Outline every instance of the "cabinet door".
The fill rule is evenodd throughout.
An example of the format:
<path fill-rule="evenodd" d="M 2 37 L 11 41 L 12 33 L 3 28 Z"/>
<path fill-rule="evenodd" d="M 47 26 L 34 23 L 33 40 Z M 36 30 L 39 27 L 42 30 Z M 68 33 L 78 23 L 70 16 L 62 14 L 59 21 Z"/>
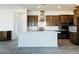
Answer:
<path fill-rule="evenodd" d="M 69 20 L 73 21 L 73 17 L 74 19 L 73 15 L 69 15 L 68 18 Z"/>
<path fill-rule="evenodd" d="M 52 16 L 50 16 L 50 22 L 49 20 L 50 26 L 53 26 L 54 25 L 53 21 L 54 23 Z"/>
<path fill-rule="evenodd" d="M 60 15 L 60 22 L 63 23 L 73 22 L 73 15 Z"/>
<path fill-rule="evenodd" d="M 75 44 L 79 44 L 77 42 L 77 33 L 73 32 L 71 32 L 70 35 L 70 41 Z"/>
<path fill-rule="evenodd" d="M 79 7 L 77 7 L 77 16 L 79 16 Z"/>
<path fill-rule="evenodd" d="M 38 16 L 28 16 L 28 20 L 27 20 L 28 22 L 28 26 L 37 26 L 38 24 Z"/>
<path fill-rule="evenodd" d="M 73 35 L 73 41 L 76 45 L 77 43 L 77 33 L 74 32 Z"/>
<path fill-rule="evenodd" d="M 2 41 L 7 40 L 7 32 L 3 31 L 1 31 L 0 34 L 0 40 Z"/>
<path fill-rule="evenodd" d="M 73 42 L 73 33 L 71 31 L 70 36 L 70 41 Z"/>
<path fill-rule="evenodd" d="M 74 10 L 74 25 L 77 25 L 77 10 Z"/>
<path fill-rule="evenodd" d="M 79 17 L 77 17 L 77 39 L 79 43 Z"/>
<path fill-rule="evenodd" d="M 60 21 L 59 20 L 59 16 L 55 16 L 55 25 L 57 25 L 58 26 Z"/>
<path fill-rule="evenodd" d="M 52 24 L 54 26 L 56 26 L 56 20 L 57 22 L 56 16 L 52 16 L 52 20 L 51 18 Z"/>
<path fill-rule="evenodd" d="M 35 21 L 34 19 L 35 23 L 35 26 L 38 26 L 38 16 L 35 16 Z"/>
<path fill-rule="evenodd" d="M 74 19 L 73 15 L 68 15 L 68 22 L 74 22 L 73 19 Z"/>
<path fill-rule="evenodd" d="M 61 15 L 60 17 L 61 23 L 66 23 L 68 20 L 68 16 L 66 15 Z"/>
<path fill-rule="evenodd" d="M 61 15 L 63 16 L 60 16 L 60 19 L 61 23 L 64 23 L 66 19 L 65 16 Z"/>
<path fill-rule="evenodd" d="M 46 16 L 46 21 L 47 25 L 52 26 L 58 26 L 59 24 L 59 16 Z"/>

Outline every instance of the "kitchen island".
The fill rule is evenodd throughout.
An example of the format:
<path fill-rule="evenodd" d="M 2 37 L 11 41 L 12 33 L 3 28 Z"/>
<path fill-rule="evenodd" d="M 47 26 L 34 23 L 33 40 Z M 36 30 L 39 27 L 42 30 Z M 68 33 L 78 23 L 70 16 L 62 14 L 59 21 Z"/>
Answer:
<path fill-rule="evenodd" d="M 58 47 L 58 32 L 56 31 L 36 31 L 32 32 L 27 32 L 19 33 L 18 38 L 18 47 Z"/>

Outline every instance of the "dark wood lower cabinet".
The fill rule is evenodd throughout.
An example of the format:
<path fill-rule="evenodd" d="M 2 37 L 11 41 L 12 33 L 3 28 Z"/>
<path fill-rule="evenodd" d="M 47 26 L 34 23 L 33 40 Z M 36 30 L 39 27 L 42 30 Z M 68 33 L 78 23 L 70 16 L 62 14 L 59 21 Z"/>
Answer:
<path fill-rule="evenodd" d="M 62 32 L 60 33 L 58 33 L 58 39 L 70 39 L 70 32 L 65 31 L 64 33 L 64 30 L 62 34 Z"/>
<path fill-rule="evenodd" d="M 0 41 L 4 41 L 11 40 L 11 31 L 0 31 Z"/>
<path fill-rule="evenodd" d="M 79 15 L 77 18 L 77 42 L 79 46 Z"/>
<path fill-rule="evenodd" d="M 75 32 L 71 32 L 70 35 L 70 40 L 73 44 L 78 45 L 79 45 L 79 42 L 77 37 L 77 33 Z"/>

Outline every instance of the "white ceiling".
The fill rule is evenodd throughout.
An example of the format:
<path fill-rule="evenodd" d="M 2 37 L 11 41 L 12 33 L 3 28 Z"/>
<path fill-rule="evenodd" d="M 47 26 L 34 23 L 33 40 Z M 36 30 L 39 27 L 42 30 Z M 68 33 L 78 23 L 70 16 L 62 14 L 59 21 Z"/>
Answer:
<path fill-rule="evenodd" d="M 76 4 L 45 4 L 44 7 L 45 10 L 50 11 L 65 11 L 63 10 L 68 11 L 73 11 L 74 7 L 75 9 Z M 4 5 L 0 5 L 0 8 L 8 8 L 6 9 L 10 8 L 12 9 L 21 8 L 25 8 L 23 9 L 27 8 L 29 10 L 39 10 L 39 8 L 37 8 L 41 5 L 37 4 L 2 4 Z M 57 8 L 59 6 L 62 8 Z"/>

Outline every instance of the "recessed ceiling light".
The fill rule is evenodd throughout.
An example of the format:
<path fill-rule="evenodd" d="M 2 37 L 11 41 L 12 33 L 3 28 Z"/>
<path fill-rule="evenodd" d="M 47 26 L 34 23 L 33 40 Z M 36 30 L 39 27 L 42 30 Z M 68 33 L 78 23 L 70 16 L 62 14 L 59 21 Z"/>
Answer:
<path fill-rule="evenodd" d="M 61 8 L 61 6 L 57 6 L 57 8 Z"/>

